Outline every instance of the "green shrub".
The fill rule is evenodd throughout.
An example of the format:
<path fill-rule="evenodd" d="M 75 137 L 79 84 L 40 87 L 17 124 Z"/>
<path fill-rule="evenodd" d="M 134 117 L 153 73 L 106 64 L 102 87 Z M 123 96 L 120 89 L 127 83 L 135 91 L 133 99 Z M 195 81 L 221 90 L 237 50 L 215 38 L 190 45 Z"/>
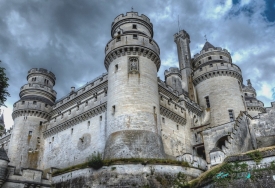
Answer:
<path fill-rule="evenodd" d="M 93 168 L 96 169 L 100 169 L 103 165 L 104 164 L 100 153 L 98 152 L 93 154 L 88 158 L 88 166 Z"/>

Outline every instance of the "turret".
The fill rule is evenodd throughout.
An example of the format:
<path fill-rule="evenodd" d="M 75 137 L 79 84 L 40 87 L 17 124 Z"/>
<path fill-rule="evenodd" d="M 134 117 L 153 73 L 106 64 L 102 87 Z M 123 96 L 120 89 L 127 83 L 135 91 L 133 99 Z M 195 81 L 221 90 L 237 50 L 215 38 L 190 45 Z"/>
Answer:
<path fill-rule="evenodd" d="M 180 31 L 174 35 L 174 40 L 177 46 L 178 57 L 179 63 L 179 67 L 181 72 L 182 78 L 182 87 L 184 91 L 188 93 L 189 98 L 193 100 L 194 101 L 196 97 L 192 81 L 191 72 L 192 74 L 191 60 L 190 45 L 189 47 L 190 41 L 190 37 L 188 33 L 184 30 L 182 30 Z"/>
<path fill-rule="evenodd" d="M 20 169 L 20 167 L 31 168 L 36 168 L 38 160 L 39 143 L 42 126 L 43 122 L 49 120 L 51 111 L 55 101 L 56 97 L 56 92 L 52 89 L 55 84 L 55 75 L 51 72 L 41 68 L 39 69 L 32 69 L 28 72 L 27 81 L 28 79 L 28 84 L 23 85 L 20 90 L 19 97 L 20 95 L 20 100 L 16 102 L 13 106 L 14 107 L 12 115 L 14 121 L 14 125 L 8 152 L 8 155 L 11 160 L 11 165 L 18 167 L 17 169 Z"/>
<path fill-rule="evenodd" d="M 194 56 L 193 65 L 194 70 L 193 73 L 193 82 L 195 86 L 198 96 L 198 104 L 208 111 L 210 111 L 211 116 L 210 121 L 210 126 L 213 127 L 227 123 L 234 122 L 236 117 L 237 118 L 241 111 L 245 111 L 245 104 L 242 89 L 242 83 L 243 81 L 241 69 L 237 65 L 233 64 L 230 53 L 226 50 L 219 47 L 215 47 L 207 41 L 200 53 Z M 206 158 L 208 163 L 210 164 L 210 160 L 209 155 L 210 150 L 214 148 L 216 143 L 208 143 L 205 147 Z"/>
<path fill-rule="evenodd" d="M 259 115 L 257 114 L 262 113 L 266 112 L 264 107 L 264 103 L 256 98 L 257 96 L 256 90 L 254 88 L 251 82 L 249 78 L 247 81 L 247 86 L 245 86 L 243 87 L 243 91 L 245 99 L 248 114 L 253 117 Z"/>
<path fill-rule="evenodd" d="M 160 122 L 159 101 L 158 97 L 150 97 L 153 96 L 158 96 L 158 92 L 157 73 L 160 66 L 160 51 L 158 45 L 153 39 L 153 25 L 148 18 L 144 15 L 139 16 L 137 12 L 129 12 L 124 15 L 117 16 L 112 24 L 111 34 L 112 38 L 107 44 L 105 50 L 106 55 L 105 60 L 105 66 L 108 72 L 108 92 L 107 115 L 108 119 L 107 130 L 107 141 L 106 143 L 104 157 L 108 159 L 113 158 L 163 158 L 164 154 L 162 142 L 160 134 Z"/>

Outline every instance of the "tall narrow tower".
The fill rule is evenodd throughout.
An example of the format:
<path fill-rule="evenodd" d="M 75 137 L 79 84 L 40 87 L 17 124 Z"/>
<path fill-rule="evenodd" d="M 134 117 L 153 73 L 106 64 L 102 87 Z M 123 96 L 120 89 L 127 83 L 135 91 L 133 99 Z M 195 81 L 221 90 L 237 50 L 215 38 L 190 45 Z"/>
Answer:
<path fill-rule="evenodd" d="M 112 38 L 107 44 L 105 50 L 106 55 L 105 60 L 105 66 L 108 71 L 108 92 L 107 115 L 108 119 L 107 126 L 107 139 L 104 156 L 106 158 L 163 158 L 164 154 L 163 147 L 160 135 L 160 126 L 159 98 L 154 96 L 158 96 L 158 92 L 157 73 L 160 66 L 160 60 L 159 56 L 160 52 L 158 45 L 153 39 L 153 26 L 148 17 L 144 15 L 139 16 L 137 12 L 129 12 L 125 15 L 121 15 L 117 16 L 112 24 L 111 34 Z"/>
<path fill-rule="evenodd" d="M 190 41 L 190 37 L 188 33 L 184 30 L 182 30 L 180 31 L 174 35 L 174 41 L 177 45 L 178 57 L 179 63 L 179 67 L 181 72 L 182 78 L 182 86 L 184 90 L 184 91 L 188 93 L 190 99 L 195 100 L 195 96 L 194 87 L 192 81 L 191 72 L 192 74 L 191 59 L 190 47 L 189 45 Z"/>
<path fill-rule="evenodd" d="M 52 89 L 55 84 L 55 75 L 45 69 L 39 68 L 41 69 L 32 69 L 28 72 L 27 81 L 28 79 L 28 84 L 23 85 L 20 90 L 20 101 L 15 102 L 12 116 L 14 121 L 14 125 L 9 146 L 8 155 L 11 161 L 10 165 L 16 166 L 18 168 L 22 167 L 29 168 L 36 168 L 37 166 L 39 151 L 39 146 L 40 134 L 42 130 L 42 123 L 50 118 L 49 114 L 56 98 L 56 92 Z"/>

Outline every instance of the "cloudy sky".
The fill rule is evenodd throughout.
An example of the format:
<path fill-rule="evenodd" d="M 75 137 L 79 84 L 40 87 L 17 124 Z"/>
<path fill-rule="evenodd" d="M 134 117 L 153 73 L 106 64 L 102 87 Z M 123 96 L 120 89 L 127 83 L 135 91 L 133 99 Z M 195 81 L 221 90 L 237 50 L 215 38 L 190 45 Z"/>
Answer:
<path fill-rule="evenodd" d="M 45 68 L 52 71 L 57 77 L 55 89 L 58 94 L 57 99 L 68 93 L 71 86 L 79 87 L 105 72 L 104 62 L 104 51 L 105 45 L 110 39 L 110 29 L 113 19 L 118 15 L 131 11 L 131 7 L 140 14 L 146 14 L 154 25 L 154 38 L 160 46 L 162 65 L 158 74 L 163 79 L 163 71 L 172 66 L 178 66 L 178 60 L 173 35 L 178 29 L 178 16 L 180 21 L 180 28 L 185 30 L 190 34 L 192 55 L 200 51 L 205 42 L 204 35 L 207 35 L 208 41 L 214 45 L 228 49 L 232 56 L 234 63 L 241 67 L 245 85 L 247 79 L 251 79 L 253 85 L 258 93 L 258 98 L 264 102 L 269 107 L 272 100 L 272 90 L 275 86 L 275 0 L 200 0 L 196 1 L 192 0 L 167 0 L 163 1 L 157 0 L 141 0 L 137 1 L 129 0 L 78 0 L 0 0 L 0 58 L 9 78 L 9 91 L 11 95 L 6 104 L 9 108 L 4 108 L 6 125 L 10 127 L 13 123 L 11 119 L 12 106 L 19 98 L 20 87 L 26 83 L 27 71 L 32 68 Z"/>

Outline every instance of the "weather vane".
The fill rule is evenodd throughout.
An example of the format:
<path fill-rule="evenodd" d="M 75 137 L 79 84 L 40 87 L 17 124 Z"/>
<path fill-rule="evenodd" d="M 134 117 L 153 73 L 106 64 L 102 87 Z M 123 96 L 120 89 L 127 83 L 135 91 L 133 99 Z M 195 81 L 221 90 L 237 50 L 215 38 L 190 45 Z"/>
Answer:
<path fill-rule="evenodd" d="M 133 5 L 131 8 L 131 9 L 133 13 Z"/>
<path fill-rule="evenodd" d="M 207 43 L 207 38 L 205 34 L 204 36 Z"/>

